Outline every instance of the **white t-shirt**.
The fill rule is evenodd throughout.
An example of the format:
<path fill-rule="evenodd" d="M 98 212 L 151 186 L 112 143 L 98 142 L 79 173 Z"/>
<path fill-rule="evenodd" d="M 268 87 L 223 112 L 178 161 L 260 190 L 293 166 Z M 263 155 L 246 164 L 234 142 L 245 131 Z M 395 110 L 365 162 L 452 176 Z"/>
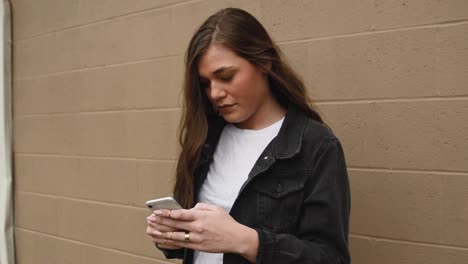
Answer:
<path fill-rule="evenodd" d="M 271 141 L 278 134 L 285 117 L 268 127 L 258 130 L 252 130 L 240 129 L 231 124 L 226 124 L 222 132 L 214 154 L 213 161 L 210 165 L 209 171 L 206 179 L 201 188 L 198 199 L 200 202 L 217 205 L 223 207 L 226 212 L 230 212 L 233 204 L 242 186 L 247 179 L 250 172 L 260 155 Z M 194 260 L 194 264 L 222 264 L 223 260 L 223 254 L 209 253 L 195 251 Z"/>

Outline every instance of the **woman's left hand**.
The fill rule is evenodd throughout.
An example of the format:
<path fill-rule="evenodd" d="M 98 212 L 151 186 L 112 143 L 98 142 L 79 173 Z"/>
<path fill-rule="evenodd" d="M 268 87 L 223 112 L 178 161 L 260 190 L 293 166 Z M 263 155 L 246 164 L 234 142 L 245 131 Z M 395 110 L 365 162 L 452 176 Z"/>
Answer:
<path fill-rule="evenodd" d="M 178 230 L 185 230 L 185 232 L 165 232 L 160 236 L 167 239 L 167 245 L 171 245 L 189 248 L 200 251 L 215 253 L 235 253 L 240 254 L 251 261 L 255 259 L 258 249 L 258 236 L 256 231 L 235 221 L 224 209 L 218 206 L 202 203 L 198 203 L 195 207 L 189 210 L 173 210 L 175 211 L 164 210 L 154 211 L 155 215 L 159 217 L 156 220 L 159 224 L 171 227 Z"/>

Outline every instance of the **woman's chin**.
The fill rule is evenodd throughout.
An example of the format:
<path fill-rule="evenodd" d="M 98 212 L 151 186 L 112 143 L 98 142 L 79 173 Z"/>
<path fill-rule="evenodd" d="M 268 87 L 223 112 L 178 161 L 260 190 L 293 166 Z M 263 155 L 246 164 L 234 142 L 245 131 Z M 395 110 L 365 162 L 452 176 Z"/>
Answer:
<path fill-rule="evenodd" d="M 233 115 L 229 115 L 230 114 L 226 115 L 222 115 L 223 118 L 226 122 L 235 124 L 240 123 L 243 121 L 242 119 Z"/>

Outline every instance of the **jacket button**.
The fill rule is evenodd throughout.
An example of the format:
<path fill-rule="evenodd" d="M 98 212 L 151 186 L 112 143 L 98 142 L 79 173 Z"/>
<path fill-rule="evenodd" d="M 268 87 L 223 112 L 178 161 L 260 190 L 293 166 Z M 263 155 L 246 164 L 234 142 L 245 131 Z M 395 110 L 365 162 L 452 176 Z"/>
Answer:
<path fill-rule="evenodd" d="M 282 183 L 278 183 L 276 190 L 277 193 L 279 193 L 283 192 L 284 189 L 282 185 L 280 184 Z"/>

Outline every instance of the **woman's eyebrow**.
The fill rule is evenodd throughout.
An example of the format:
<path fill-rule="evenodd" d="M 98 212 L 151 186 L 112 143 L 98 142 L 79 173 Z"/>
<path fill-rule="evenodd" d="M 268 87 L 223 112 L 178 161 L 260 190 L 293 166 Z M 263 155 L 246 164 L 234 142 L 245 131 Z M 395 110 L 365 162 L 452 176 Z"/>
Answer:
<path fill-rule="evenodd" d="M 216 70 L 211 74 L 215 75 L 218 75 L 224 71 L 225 71 L 236 67 L 234 66 L 225 66 L 221 67 Z"/>
<path fill-rule="evenodd" d="M 212 75 L 217 76 L 218 76 L 223 72 L 231 69 L 235 69 L 237 67 L 233 65 L 231 66 L 223 66 L 219 68 L 212 72 Z M 209 78 L 210 77 L 206 77 L 202 75 L 199 75 L 199 79 L 202 81 L 204 80 L 208 80 Z"/>

